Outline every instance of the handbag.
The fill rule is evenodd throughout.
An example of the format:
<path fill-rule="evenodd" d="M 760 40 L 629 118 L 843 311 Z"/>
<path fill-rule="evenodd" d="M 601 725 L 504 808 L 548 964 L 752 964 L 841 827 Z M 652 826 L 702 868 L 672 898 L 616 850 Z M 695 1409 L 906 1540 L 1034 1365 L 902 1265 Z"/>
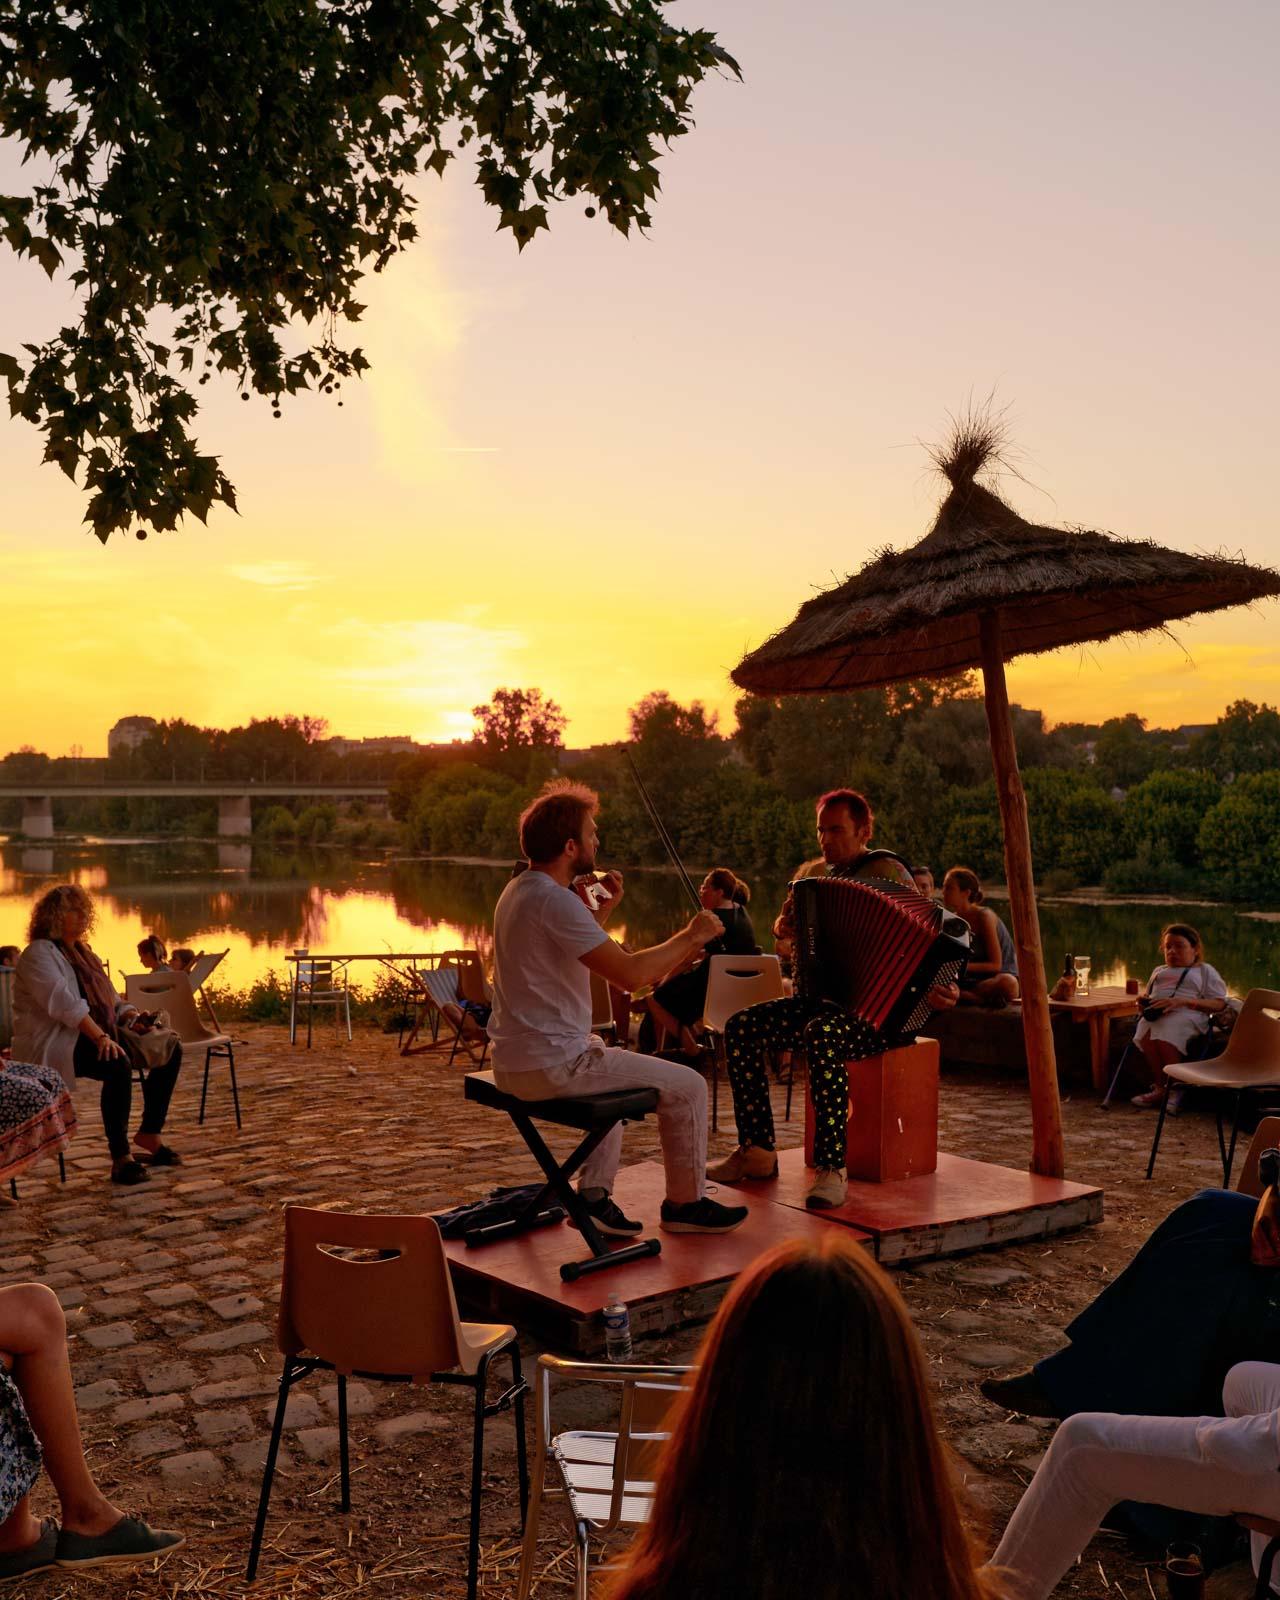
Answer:
<path fill-rule="evenodd" d="M 166 1065 L 171 1059 L 180 1040 L 167 1012 L 162 1010 L 156 1013 L 154 1024 L 143 1033 L 137 1033 L 126 1024 L 118 1028 L 119 1039 L 128 1054 L 131 1066 L 145 1072 Z"/>

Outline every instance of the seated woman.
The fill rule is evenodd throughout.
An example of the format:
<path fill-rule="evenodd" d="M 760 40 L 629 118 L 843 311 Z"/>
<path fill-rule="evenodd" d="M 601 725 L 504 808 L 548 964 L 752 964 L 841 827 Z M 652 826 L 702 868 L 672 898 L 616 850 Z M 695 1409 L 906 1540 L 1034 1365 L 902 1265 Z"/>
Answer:
<path fill-rule="evenodd" d="M 724 936 L 705 949 L 704 956 L 719 954 L 738 955 L 758 954 L 760 949 L 747 908 L 750 900 L 750 887 L 729 869 L 718 867 L 707 874 L 698 890 L 702 908 L 715 912 L 724 925 Z M 681 1048 L 688 1052 L 696 1050 L 698 1044 L 691 1029 L 703 1017 L 709 974 L 706 959 L 701 959 L 693 969 L 676 974 L 657 987 L 646 1003 L 656 1025 L 680 1041 Z"/>
<path fill-rule="evenodd" d="M 1152 1089 L 1134 1096 L 1131 1103 L 1142 1108 L 1157 1108 L 1164 1098 L 1166 1066 L 1188 1058 L 1190 1045 L 1209 1029 L 1211 1017 L 1228 1009 L 1227 986 L 1216 969 L 1204 962 L 1201 936 L 1190 924 L 1174 923 L 1164 928 L 1160 940 L 1165 964 L 1154 968 L 1139 1006 L 1141 1014 L 1133 1040 L 1153 1081 Z M 1175 1086 L 1169 1093 L 1168 1111 L 1175 1115 L 1180 1108 L 1183 1091 Z"/>
<path fill-rule="evenodd" d="M 974 954 L 960 983 L 959 1004 L 1001 1007 L 1020 997 L 1016 954 L 1012 937 L 1003 921 L 983 905 L 983 893 L 979 877 L 969 868 L 958 866 L 947 871 L 943 884 L 943 901 L 946 908 L 964 919 L 970 927 Z"/>
<path fill-rule="evenodd" d="M 137 953 L 142 966 L 148 971 L 165 971 L 172 970 L 168 958 L 166 947 L 158 935 L 150 934 L 137 943 Z"/>
<path fill-rule="evenodd" d="M 1215 1517 L 1249 1516 L 1280 1520 L 1280 1365 L 1248 1361 L 1230 1369 L 1223 1388 L 1223 1417 L 1132 1416 L 1080 1411 L 1061 1424 L 1015 1512 L 992 1559 L 1006 1583 L 1010 1600 L 1047 1600 L 1114 1505 L 1131 1499 Z M 1267 1538 L 1255 1532 L 1252 1550 L 1255 1568 Z"/>
<path fill-rule="evenodd" d="M 121 1512 L 98 1488 L 84 1458 L 69 1365 L 65 1317 L 52 1290 L 40 1284 L 28 1283 L 0 1289 L 0 1583 L 6 1584 L 56 1566 L 66 1569 L 136 1566 L 185 1543 L 183 1534 L 151 1529 L 145 1522 Z M 60 1502 L 61 1526 L 52 1518 L 36 1519 L 28 1499 L 43 1463 Z"/>
<path fill-rule="evenodd" d="M 658 1476 L 651 1514 L 607 1593 L 610 1600 L 684 1600 L 690 1596 L 732 1596 L 736 1600 L 785 1595 L 814 1600 L 845 1600 L 864 1594 L 949 1600 L 992 1600 L 1004 1591 L 976 1564 L 931 1406 L 930 1385 L 917 1337 L 904 1304 L 887 1276 L 836 1226 L 811 1239 L 793 1240 L 761 1256 L 738 1277 L 702 1343 L 697 1376 L 679 1403 Z"/>
<path fill-rule="evenodd" d="M 101 1111 L 112 1163 L 111 1180 L 128 1186 L 145 1181 L 149 1175 L 142 1164 L 177 1165 L 179 1157 L 160 1139 L 183 1056 L 176 1038 L 167 1060 L 145 1072 L 142 1089 L 144 1113 L 133 1142 L 141 1155 L 132 1157 L 128 1130 L 132 1099 L 132 1069 L 121 1031 L 146 1032 L 147 1019 L 115 993 L 101 961 L 85 941 L 96 912 L 88 892 L 76 885 L 61 885 L 46 892 L 33 906 L 27 946 L 20 959 L 14 985 L 14 1057 L 56 1069 L 70 1088 L 78 1077 L 101 1081 Z"/>

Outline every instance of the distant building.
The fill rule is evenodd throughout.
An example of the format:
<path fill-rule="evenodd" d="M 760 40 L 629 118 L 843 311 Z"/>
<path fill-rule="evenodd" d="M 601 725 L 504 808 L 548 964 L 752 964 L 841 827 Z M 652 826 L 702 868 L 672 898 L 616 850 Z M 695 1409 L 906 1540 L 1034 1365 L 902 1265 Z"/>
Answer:
<path fill-rule="evenodd" d="M 128 716 L 118 720 L 108 733 L 108 756 L 114 756 L 121 753 L 127 753 L 137 749 L 158 726 L 157 720 L 148 716 Z"/>
<path fill-rule="evenodd" d="M 335 755 L 343 757 L 353 754 L 373 754 L 378 755 L 411 754 L 422 748 L 417 742 L 407 736 L 377 736 L 360 739 L 350 739 L 334 736 L 322 742 Z"/>
<path fill-rule="evenodd" d="M 1173 730 L 1173 735 L 1171 747 L 1176 750 L 1185 750 L 1189 748 L 1193 740 L 1207 733 L 1215 724 L 1184 724 Z"/>

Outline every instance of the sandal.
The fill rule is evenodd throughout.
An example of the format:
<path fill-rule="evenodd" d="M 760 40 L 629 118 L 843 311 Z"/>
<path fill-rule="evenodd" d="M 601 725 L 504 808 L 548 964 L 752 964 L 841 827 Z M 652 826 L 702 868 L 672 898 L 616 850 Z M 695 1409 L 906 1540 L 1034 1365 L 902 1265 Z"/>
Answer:
<path fill-rule="evenodd" d="M 111 1178 L 112 1183 L 128 1186 L 132 1186 L 149 1181 L 149 1174 L 145 1167 L 136 1160 L 129 1158 L 117 1168 L 113 1167 Z"/>
<path fill-rule="evenodd" d="M 166 1145 L 162 1144 L 153 1152 L 139 1151 L 135 1159 L 144 1165 L 161 1167 L 166 1166 L 172 1167 L 182 1164 L 182 1159 L 178 1153 Z"/>

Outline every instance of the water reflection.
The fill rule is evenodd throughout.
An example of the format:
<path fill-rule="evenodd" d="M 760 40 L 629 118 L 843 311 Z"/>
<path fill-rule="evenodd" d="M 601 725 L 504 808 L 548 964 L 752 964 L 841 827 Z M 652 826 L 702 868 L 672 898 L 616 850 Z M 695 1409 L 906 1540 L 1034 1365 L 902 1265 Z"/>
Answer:
<path fill-rule="evenodd" d="M 0 846 L 0 943 L 22 942 L 33 898 L 57 881 L 76 881 L 92 891 L 100 909 L 95 944 L 117 972 L 136 969 L 135 943 L 152 930 L 170 943 L 230 952 L 219 978 L 238 987 L 283 964 L 283 957 L 297 947 L 338 952 L 421 952 L 466 946 L 491 956 L 491 910 L 508 877 L 508 869 L 413 860 L 371 861 L 333 851 L 196 843 L 155 845 L 95 842 L 54 847 Z M 1048 971 L 1057 974 L 1067 951 L 1092 955 L 1094 984 L 1121 982 L 1132 973 L 1144 980 L 1156 962 L 1159 929 L 1169 920 L 1189 920 L 1203 932 L 1209 957 L 1235 991 L 1276 986 L 1276 924 L 1242 916 L 1235 908 L 1125 904 L 1090 905 L 1048 900 L 1040 908 Z M 638 947 L 667 937 L 691 912 L 678 882 L 667 874 L 632 872 L 627 877 L 627 895 L 610 931 Z M 755 879 L 752 912 L 758 929 L 765 934 L 785 889 L 782 880 Z"/>

